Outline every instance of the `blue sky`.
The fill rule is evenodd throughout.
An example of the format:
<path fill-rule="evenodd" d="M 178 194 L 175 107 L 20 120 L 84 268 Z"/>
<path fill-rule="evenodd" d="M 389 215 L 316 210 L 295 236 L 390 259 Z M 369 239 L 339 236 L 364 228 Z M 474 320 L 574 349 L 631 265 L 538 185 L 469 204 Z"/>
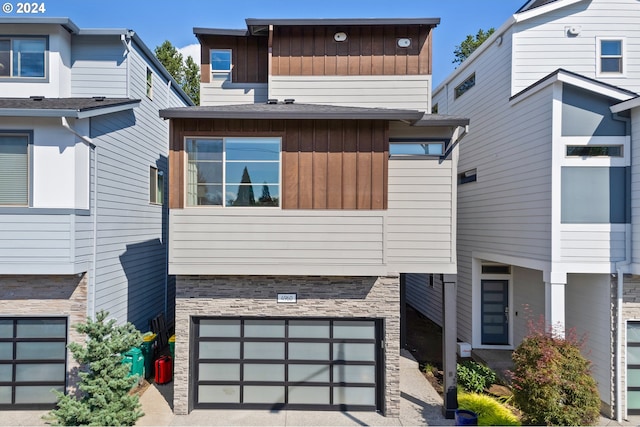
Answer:
<path fill-rule="evenodd" d="M 442 23 L 435 29 L 433 54 L 434 66 L 434 89 L 453 69 L 453 49 L 469 34 L 474 34 L 480 29 L 499 28 L 526 0 L 329 0 L 100 0 L 43 0 L 46 11 L 38 16 L 69 17 L 81 28 L 127 28 L 135 30 L 149 48 L 153 49 L 167 39 L 178 48 L 197 43 L 192 31 L 193 27 L 234 28 L 246 28 L 244 18 L 359 18 L 417 17 L 440 18 Z M 14 11 L 9 14 L 0 11 L 0 17 L 17 16 L 23 17 L 39 15 L 16 15 L 18 0 L 2 0 L 2 3 L 12 3 Z"/>

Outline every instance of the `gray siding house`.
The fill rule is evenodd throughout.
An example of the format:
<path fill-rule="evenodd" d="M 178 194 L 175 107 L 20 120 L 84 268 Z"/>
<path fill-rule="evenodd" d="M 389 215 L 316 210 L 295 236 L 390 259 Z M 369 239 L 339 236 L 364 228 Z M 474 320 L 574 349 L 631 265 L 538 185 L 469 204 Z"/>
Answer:
<path fill-rule="evenodd" d="M 67 18 L 0 18 L 0 409 L 51 406 L 56 401 L 51 389 L 64 390 L 73 385 L 73 362 L 65 347 L 69 342 L 82 340 L 71 326 L 104 309 L 119 322 L 129 321 L 145 332 L 149 327 L 149 320 L 162 312 L 172 322 L 174 283 L 167 274 L 167 229 L 168 123 L 158 117 L 158 110 L 193 104 L 134 32 L 126 29 L 82 30 Z"/>
<path fill-rule="evenodd" d="M 246 30 L 195 28 L 202 52 L 201 107 L 163 109 L 160 116 L 171 120 L 169 274 L 176 274 L 176 358 L 174 385 L 174 412 L 184 415 L 193 409 L 234 408 L 353 410 L 379 411 L 390 417 L 399 415 L 400 395 L 399 380 L 402 272 L 455 274 L 457 142 L 465 132 L 466 119 L 427 114 L 431 107 L 431 37 L 439 18 L 408 19 L 248 19 Z"/>

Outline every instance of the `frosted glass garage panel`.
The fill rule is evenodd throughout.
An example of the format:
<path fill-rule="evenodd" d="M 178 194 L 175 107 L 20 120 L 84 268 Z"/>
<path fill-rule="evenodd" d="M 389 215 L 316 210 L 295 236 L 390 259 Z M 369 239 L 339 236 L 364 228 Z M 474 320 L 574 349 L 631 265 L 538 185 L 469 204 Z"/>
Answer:
<path fill-rule="evenodd" d="M 330 387 L 315 387 L 293 386 L 288 387 L 288 395 L 289 403 L 296 404 L 330 404 Z"/>
<path fill-rule="evenodd" d="M 371 406 L 375 405 L 375 388 L 364 387 L 335 387 L 333 390 L 333 396 L 334 404 L 355 405 L 367 405 Z"/>
<path fill-rule="evenodd" d="M 627 323 L 627 342 L 630 343 L 640 343 L 640 322 L 631 322 Z"/>
<path fill-rule="evenodd" d="M 289 338 L 330 338 L 330 321 L 303 320 L 291 320 L 289 323 Z"/>
<path fill-rule="evenodd" d="M 308 364 L 299 365 L 290 364 L 288 368 L 288 377 L 290 382 L 330 382 L 330 365 L 314 365 Z"/>
<path fill-rule="evenodd" d="M 0 364 L 0 382 L 12 382 L 13 368 L 11 364 Z"/>
<path fill-rule="evenodd" d="M 268 404 L 285 403 L 285 386 L 244 386 L 243 391 L 244 395 L 243 399 L 243 403 L 261 403 Z"/>
<path fill-rule="evenodd" d="M 375 339 L 375 323 L 372 321 L 334 321 L 333 337 L 336 339 Z"/>
<path fill-rule="evenodd" d="M 42 360 L 65 359 L 66 350 L 66 346 L 64 342 L 18 342 L 16 345 L 16 359 L 37 359 Z"/>
<path fill-rule="evenodd" d="M 285 380 L 285 369 L 284 365 L 266 364 L 244 364 L 243 381 L 276 381 L 281 382 Z"/>
<path fill-rule="evenodd" d="M 240 403 L 240 386 L 222 385 L 200 385 L 198 388 L 198 403 Z"/>
<path fill-rule="evenodd" d="M 640 387 L 640 369 L 636 369 L 630 368 L 627 371 L 627 387 Z"/>
<path fill-rule="evenodd" d="M 244 347 L 244 359 L 284 359 L 285 353 L 285 344 L 277 342 L 269 342 L 265 343 L 257 342 L 245 342 Z"/>
<path fill-rule="evenodd" d="M 12 360 L 13 358 L 13 343 L 9 342 L 3 342 L 1 343 L 0 344 L 0 360 Z"/>
<path fill-rule="evenodd" d="M 640 391 L 628 391 L 627 394 L 628 408 L 631 409 L 640 409 Z"/>
<path fill-rule="evenodd" d="M 281 338 L 285 336 L 285 324 L 284 320 L 245 320 L 244 327 L 244 336 L 247 337 L 270 338 Z"/>
<path fill-rule="evenodd" d="M 43 404 L 54 403 L 57 401 L 57 397 L 51 390 L 56 390 L 63 393 L 64 386 L 15 386 L 15 404 Z"/>
<path fill-rule="evenodd" d="M 32 381 L 36 382 L 41 381 L 58 381 L 56 382 L 64 381 L 66 373 L 64 364 L 16 364 L 16 381 Z"/>
<path fill-rule="evenodd" d="M 350 365 L 338 365 L 333 367 L 333 382 L 356 383 L 375 383 L 375 366 Z"/>
<path fill-rule="evenodd" d="M 4 319 L 0 319 L 0 338 L 12 338 L 13 336 L 13 322 L 12 320 Z"/>
<path fill-rule="evenodd" d="M 375 361 L 375 346 L 373 343 L 369 344 L 353 343 L 334 343 L 333 348 L 333 360 L 356 361 Z"/>
<path fill-rule="evenodd" d="M 240 381 L 240 367 L 239 363 L 200 363 L 198 368 L 199 372 L 198 376 L 200 381 Z"/>
<path fill-rule="evenodd" d="M 640 347 L 628 347 L 627 352 L 627 364 L 630 365 L 640 365 Z"/>
<path fill-rule="evenodd" d="M 11 404 L 12 394 L 12 392 L 11 387 L 7 386 L 0 386 L 0 404 Z"/>
<path fill-rule="evenodd" d="M 289 343 L 289 360 L 329 360 L 330 351 L 329 350 L 329 343 Z"/>
<path fill-rule="evenodd" d="M 16 337 L 21 338 L 66 338 L 66 323 L 65 319 L 19 319 L 16 323 Z"/>
<path fill-rule="evenodd" d="M 240 359 L 240 342 L 199 342 L 199 359 Z"/>
<path fill-rule="evenodd" d="M 240 337 L 240 320 L 207 319 L 201 319 L 200 324 L 199 337 Z"/>

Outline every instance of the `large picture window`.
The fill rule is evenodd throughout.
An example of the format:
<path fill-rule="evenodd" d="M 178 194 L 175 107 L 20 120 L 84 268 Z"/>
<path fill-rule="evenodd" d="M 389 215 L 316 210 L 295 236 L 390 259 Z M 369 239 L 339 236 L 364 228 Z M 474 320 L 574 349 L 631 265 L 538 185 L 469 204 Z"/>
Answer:
<path fill-rule="evenodd" d="M 46 78 L 45 55 L 47 47 L 47 42 L 46 38 L 31 37 L 27 38 L 6 38 L 0 37 L 0 78 Z"/>
<path fill-rule="evenodd" d="M 29 182 L 28 163 L 29 165 L 28 154 L 29 136 L 24 134 L 0 133 L 0 205 L 19 206 L 24 206 L 28 205 L 28 192 Z"/>
<path fill-rule="evenodd" d="M 186 138 L 187 164 L 187 206 L 211 205 L 216 206 L 279 206 L 280 194 L 280 138 Z"/>

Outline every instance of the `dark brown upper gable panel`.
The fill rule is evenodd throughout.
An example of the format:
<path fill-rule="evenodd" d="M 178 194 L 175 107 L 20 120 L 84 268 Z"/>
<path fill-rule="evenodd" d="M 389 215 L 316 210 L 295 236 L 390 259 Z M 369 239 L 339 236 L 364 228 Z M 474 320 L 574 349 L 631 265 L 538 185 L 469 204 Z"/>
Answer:
<path fill-rule="evenodd" d="M 432 73 L 431 49 L 432 39 L 430 25 L 378 25 L 376 26 L 357 26 L 349 27 L 327 26 L 300 27 L 290 26 L 279 26 L 274 28 L 272 59 L 272 74 L 287 76 L 310 75 L 322 76 L 341 75 L 427 75 Z M 411 47 L 407 48 L 398 47 L 397 38 L 411 38 Z M 345 32 L 349 38 L 343 42 L 336 42 L 333 35 L 338 32 Z"/>
<path fill-rule="evenodd" d="M 268 51 L 267 47 L 268 39 L 265 37 L 243 36 L 226 36 L 200 35 L 201 49 L 201 58 L 202 62 L 201 71 L 201 80 L 204 84 L 210 82 L 211 73 L 210 62 L 210 49 L 232 49 L 232 82 L 237 83 L 267 83 L 268 79 Z"/>

